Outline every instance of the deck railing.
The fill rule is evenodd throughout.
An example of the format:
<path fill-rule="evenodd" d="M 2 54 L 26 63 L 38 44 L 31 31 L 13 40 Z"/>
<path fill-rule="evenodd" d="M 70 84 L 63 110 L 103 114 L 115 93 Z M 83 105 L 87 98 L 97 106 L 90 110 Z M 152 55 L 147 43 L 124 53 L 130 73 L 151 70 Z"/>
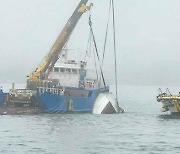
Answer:
<path fill-rule="evenodd" d="M 42 87 L 38 87 L 37 90 L 38 93 L 45 93 L 45 92 L 54 94 L 59 95 L 63 95 L 64 94 L 64 90 L 59 88 L 52 88 Z"/>

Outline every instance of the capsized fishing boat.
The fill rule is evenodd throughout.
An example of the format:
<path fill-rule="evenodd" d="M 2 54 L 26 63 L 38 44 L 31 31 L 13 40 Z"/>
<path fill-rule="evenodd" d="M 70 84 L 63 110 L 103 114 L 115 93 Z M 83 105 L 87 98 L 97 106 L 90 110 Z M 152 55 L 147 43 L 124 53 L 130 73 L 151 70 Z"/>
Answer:
<path fill-rule="evenodd" d="M 168 88 L 167 87 L 166 92 L 162 92 L 162 91 L 159 87 L 159 95 L 157 97 L 157 101 L 162 103 L 162 112 L 168 112 L 172 115 L 180 115 L 180 94 L 176 95 L 172 95 Z"/>
<path fill-rule="evenodd" d="M 124 109 L 122 109 L 119 105 L 118 100 L 118 96 L 117 79 L 117 64 L 116 47 L 116 40 L 115 33 L 116 35 L 115 28 L 115 16 L 114 1 L 112 0 L 110 0 L 109 10 L 109 14 L 110 16 L 110 9 L 112 9 L 113 33 L 114 52 L 114 59 L 115 77 L 116 94 L 116 98 L 113 94 L 113 93 L 108 92 L 104 92 L 98 95 L 98 96 L 94 104 L 92 112 L 94 114 L 109 114 L 120 113 L 124 113 Z M 104 48 L 104 52 L 105 54 L 105 50 L 106 44 L 107 34 L 109 22 L 109 17 L 108 18 L 107 27 L 105 39 Z M 95 44 L 96 44 L 94 35 L 93 34 L 93 31 L 90 23 L 91 30 L 93 37 L 94 43 Z M 103 65 L 104 55 L 103 57 L 102 63 Z M 103 77 L 103 72 L 102 74 L 102 79 Z M 96 51 L 97 53 L 97 48 Z"/>
<path fill-rule="evenodd" d="M 112 93 L 106 92 L 102 92 L 104 93 L 100 93 L 97 98 L 94 104 L 92 112 L 94 114 L 109 114 L 120 113 L 124 113 L 124 109 L 121 108 L 118 103 L 116 99 Z"/>

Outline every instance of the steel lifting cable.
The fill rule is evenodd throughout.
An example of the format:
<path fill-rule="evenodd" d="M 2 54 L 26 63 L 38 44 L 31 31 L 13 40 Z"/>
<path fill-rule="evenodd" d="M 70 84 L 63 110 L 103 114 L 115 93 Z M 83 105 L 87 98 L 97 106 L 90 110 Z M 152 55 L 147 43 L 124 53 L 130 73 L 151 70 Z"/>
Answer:
<path fill-rule="evenodd" d="M 113 28 L 114 42 L 114 53 L 115 67 L 115 77 L 116 91 L 116 99 L 118 104 L 117 88 L 117 64 L 116 57 L 117 59 L 116 52 L 116 37 L 115 33 L 116 35 L 115 30 L 115 13 L 114 4 L 114 0 L 112 0 L 112 4 L 113 18 Z"/>
<path fill-rule="evenodd" d="M 112 4 L 111 1 L 112 0 L 110 0 L 109 9 L 108 17 L 106 29 L 105 37 L 104 44 L 103 52 L 102 63 L 102 67 L 103 65 L 104 59 L 106 48 L 107 37 L 108 33 L 109 23 L 110 16 L 111 4 Z"/>
<path fill-rule="evenodd" d="M 87 56 L 90 57 L 91 56 L 91 37 L 93 36 L 91 35 L 91 31 L 89 31 L 89 37 L 88 37 L 88 42 L 87 42 L 86 53 L 85 53 L 84 61 L 86 59 Z M 89 50 L 89 53 L 88 53 Z M 89 55 L 88 55 L 89 54 Z"/>
<path fill-rule="evenodd" d="M 106 88 L 106 85 L 104 77 L 102 70 L 102 69 L 99 56 L 96 43 L 95 38 L 93 31 L 92 26 L 91 16 L 89 16 L 89 24 L 92 35 L 95 49 L 98 60 L 100 68 L 101 74 L 105 88 Z"/>
<path fill-rule="evenodd" d="M 102 62 L 102 66 L 103 68 L 104 59 L 106 48 L 107 37 L 108 33 L 109 25 L 110 16 L 111 6 L 112 2 L 111 4 L 111 0 L 110 0 L 109 4 L 110 2 L 109 7 L 109 12 L 108 10 L 109 14 L 108 12 L 108 18 L 107 23 L 105 37 L 104 44 L 103 53 Z M 101 83 L 101 79 L 100 77 L 100 81 Z"/>
<path fill-rule="evenodd" d="M 90 38 L 90 43 L 89 41 L 90 45 L 89 44 L 90 51 L 91 49 L 92 48 L 93 52 L 94 62 L 95 64 L 96 76 L 97 81 L 99 81 L 99 78 L 98 73 L 96 60 L 95 51 L 95 47 L 92 47 L 91 48 L 93 42 L 92 43 L 92 38 L 91 29 L 90 31 L 90 36 L 89 34 Z M 100 88 L 99 84 L 98 83 L 98 88 Z"/>
<path fill-rule="evenodd" d="M 93 51 L 93 55 L 95 64 L 96 76 L 97 81 L 99 81 L 98 73 L 97 68 L 96 59 L 95 54 L 95 50 L 93 46 L 92 48 L 92 37 L 91 30 L 90 28 L 88 42 L 86 51 L 87 49 L 88 51 L 88 46 L 90 51 L 89 53 L 91 54 L 91 48 Z M 91 15 L 91 9 L 88 13 L 89 18 Z M 84 60 L 85 60 L 85 59 L 87 55 L 87 50 L 86 53 Z M 100 88 L 99 84 L 98 83 L 98 88 Z"/>

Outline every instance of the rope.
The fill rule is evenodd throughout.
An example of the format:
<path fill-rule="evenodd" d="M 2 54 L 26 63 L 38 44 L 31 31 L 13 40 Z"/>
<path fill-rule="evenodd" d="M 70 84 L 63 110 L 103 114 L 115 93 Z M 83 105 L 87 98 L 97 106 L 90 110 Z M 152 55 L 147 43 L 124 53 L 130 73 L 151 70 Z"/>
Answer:
<path fill-rule="evenodd" d="M 66 104 L 67 100 L 65 103 L 61 104 L 61 101 L 59 100 L 58 104 L 57 104 L 48 110 L 50 110 L 49 112 L 50 113 L 57 114 L 61 112 L 61 110 L 67 103 Z M 66 111 L 67 107 L 68 106 L 66 106 L 63 112 L 61 113 L 64 113 Z M 50 111 L 53 110 L 55 111 Z"/>
<path fill-rule="evenodd" d="M 61 113 L 66 113 L 65 112 L 67 108 L 68 104 L 65 102 L 66 103 L 62 104 L 62 107 L 60 104 L 58 108 L 56 108 L 55 114 Z M 61 110 L 66 104 L 67 104 L 67 105 L 63 111 L 63 112 Z"/>

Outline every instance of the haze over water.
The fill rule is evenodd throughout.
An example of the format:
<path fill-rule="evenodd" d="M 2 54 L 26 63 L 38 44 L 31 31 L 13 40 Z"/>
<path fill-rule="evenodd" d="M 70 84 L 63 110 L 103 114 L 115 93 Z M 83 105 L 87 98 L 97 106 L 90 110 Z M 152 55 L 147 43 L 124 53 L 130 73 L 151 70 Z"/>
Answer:
<path fill-rule="evenodd" d="M 6 154 L 17 153 L 19 154 L 24 153 L 29 154 L 36 153 L 41 154 L 78 153 L 107 153 L 136 154 L 142 153 L 143 154 L 171 154 L 180 153 L 179 137 L 180 139 L 179 126 L 180 118 L 172 118 L 168 115 L 164 115 L 160 111 L 160 103 L 156 103 L 157 87 L 147 86 L 140 87 L 134 86 L 119 86 L 118 89 L 119 102 L 126 112 L 123 114 L 101 115 L 83 114 L 51 114 L 29 115 L 20 115 L 12 116 L 8 115 L 4 116 L 0 116 L 0 135 L 1 133 L 0 142 L 0 153 L 8 153 Z M 173 93 L 178 92 L 179 87 L 171 89 Z"/>

